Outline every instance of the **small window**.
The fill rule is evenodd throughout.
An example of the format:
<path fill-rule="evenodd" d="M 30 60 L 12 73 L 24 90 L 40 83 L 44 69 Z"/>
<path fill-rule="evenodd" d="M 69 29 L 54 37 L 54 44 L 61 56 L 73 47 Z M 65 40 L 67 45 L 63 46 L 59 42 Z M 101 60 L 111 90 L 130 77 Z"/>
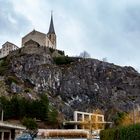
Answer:
<path fill-rule="evenodd" d="M 104 119 L 100 116 L 98 116 L 98 121 L 102 122 L 103 120 Z"/>

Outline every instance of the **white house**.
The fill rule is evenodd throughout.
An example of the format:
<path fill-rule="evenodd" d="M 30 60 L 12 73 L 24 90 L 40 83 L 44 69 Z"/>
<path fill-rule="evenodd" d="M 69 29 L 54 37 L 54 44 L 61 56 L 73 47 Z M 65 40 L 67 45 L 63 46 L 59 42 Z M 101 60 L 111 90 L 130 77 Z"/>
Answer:
<path fill-rule="evenodd" d="M 0 50 L 0 58 L 2 58 L 6 56 L 11 52 L 17 49 L 18 49 L 18 45 L 17 47 L 16 45 L 12 43 L 7 41 L 8 42 L 6 42 L 3 44 L 1 49 Z"/>

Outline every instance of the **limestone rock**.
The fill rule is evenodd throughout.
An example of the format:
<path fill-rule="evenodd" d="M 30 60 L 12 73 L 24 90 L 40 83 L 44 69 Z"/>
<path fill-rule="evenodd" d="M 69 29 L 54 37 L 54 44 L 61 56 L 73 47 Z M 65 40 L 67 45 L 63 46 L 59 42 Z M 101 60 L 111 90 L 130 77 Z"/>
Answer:
<path fill-rule="evenodd" d="M 29 52 L 27 48 L 23 48 L 15 53 L 14 53 L 7 57 L 9 61 L 10 68 L 5 75 L 5 77 L 12 74 L 17 77 L 23 82 L 21 85 L 18 83 L 10 86 L 12 92 L 15 88 L 19 92 L 23 92 L 22 88 L 31 88 L 37 94 L 43 94 L 44 92 L 48 93 L 49 99 L 54 106 L 61 112 L 65 115 L 65 118 L 72 118 L 73 111 L 75 110 L 92 112 L 93 110 L 98 108 L 106 112 L 112 109 L 120 111 L 128 111 L 132 109 L 132 104 L 134 100 L 136 104 L 140 104 L 140 74 L 136 70 L 131 67 L 121 67 L 110 63 L 104 62 L 94 59 L 71 58 L 72 62 L 64 65 L 56 65 L 53 59 L 50 51 L 45 49 L 42 51 L 40 47 L 38 47 L 30 50 Z"/>

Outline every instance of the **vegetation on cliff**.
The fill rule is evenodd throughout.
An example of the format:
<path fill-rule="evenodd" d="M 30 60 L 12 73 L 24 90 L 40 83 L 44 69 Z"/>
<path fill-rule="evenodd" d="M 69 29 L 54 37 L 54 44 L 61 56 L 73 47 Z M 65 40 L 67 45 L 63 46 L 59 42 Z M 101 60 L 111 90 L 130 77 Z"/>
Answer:
<path fill-rule="evenodd" d="M 7 59 L 5 58 L 1 59 L 0 60 L 0 75 L 2 75 L 6 74 L 7 70 L 8 72 L 9 67 L 9 63 Z"/>
<path fill-rule="evenodd" d="M 101 131 L 100 135 L 100 139 L 103 140 L 140 140 L 140 132 L 139 134 L 140 130 L 140 124 L 136 124 L 134 125 L 124 126 L 122 127 L 114 128 Z"/>
<path fill-rule="evenodd" d="M 28 117 L 40 119 L 43 121 L 55 122 L 51 120 L 55 115 L 55 111 L 46 113 L 46 115 L 43 111 L 40 115 L 40 109 L 35 109 L 39 111 L 34 114 L 34 108 L 37 108 L 40 106 L 44 107 L 44 103 L 41 106 L 39 100 L 41 94 L 48 93 L 48 99 L 50 104 L 66 119 L 72 119 L 74 110 L 94 112 L 92 111 L 98 108 L 104 112 L 107 120 L 112 121 L 116 116 L 117 112 L 129 112 L 133 107 L 133 101 L 137 105 L 140 101 L 140 74 L 136 70 L 131 67 L 123 67 L 112 64 L 94 59 L 89 58 L 69 57 L 64 55 L 63 56 L 64 52 L 55 51 L 55 50 L 44 47 L 34 47 L 34 46 L 30 48 L 25 46 L 19 50 L 13 51 L 10 55 L 5 58 L 0 60 L 0 85 L 2 85 L 0 88 L 0 95 L 7 96 L 6 103 L 9 104 L 15 104 L 15 96 L 19 96 L 17 100 L 23 100 L 19 102 L 27 103 L 28 108 L 25 109 L 18 103 L 20 107 L 24 111 L 16 111 L 19 113 L 14 116 L 14 113 L 7 113 L 11 111 L 9 111 L 5 114 L 7 119 L 11 117 L 17 117 L 19 120 L 22 116 L 21 113 L 25 112 L 27 118 Z M 12 107 L 7 105 L 7 109 Z M 48 106 L 46 106 L 46 110 L 48 110 Z M 49 117 L 51 114 L 53 117 Z M 10 97 L 13 96 L 13 99 Z M 12 114 L 11 116 L 8 114 Z"/>
<path fill-rule="evenodd" d="M 20 97 L 20 96 L 15 95 L 10 98 L 12 99 L 9 99 L 5 97 L 4 96 L 0 97 L 0 102 L 4 111 L 4 120 L 12 119 L 23 120 L 23 119 L 25 120 L 25 116 L 27 118 L 35 118 L 36 120 L 40 120 L 46 123 L 47 124 L 51 124 L 58 123 L 57 116 L 58 118 L 58 114 L 57 112 L 49 103 L 47 95 L 40 95 L 40 99 L 32 100 L 25 99 L 24 97 Z M 29 121 L 27 121 L 23 121 L 25 123 Z M 29 124 L 30 126 L 30 123 Z"/>

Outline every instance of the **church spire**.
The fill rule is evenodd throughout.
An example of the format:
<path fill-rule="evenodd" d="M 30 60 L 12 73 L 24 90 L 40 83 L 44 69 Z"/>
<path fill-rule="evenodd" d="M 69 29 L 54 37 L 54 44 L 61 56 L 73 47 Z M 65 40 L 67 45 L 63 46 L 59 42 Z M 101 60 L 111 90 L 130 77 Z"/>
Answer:
<path fill-rule="evenodd" d="M 53 21 L 53 14 L 51 10 L 51 18 L 50 25 L 49 29 L 48 34 L 54 33 L 55 34 L 54 26 Z"/>
<path fill-rule="evenodd" d="M 53 19 L 53 15 L 51 11 L 51 18 L 49 30 L 47 34 L 48 39 L 50 40 L 53 45 L 53 48 L 57 49 L 56 48 L 56 36 L 54 28 Z"/>

